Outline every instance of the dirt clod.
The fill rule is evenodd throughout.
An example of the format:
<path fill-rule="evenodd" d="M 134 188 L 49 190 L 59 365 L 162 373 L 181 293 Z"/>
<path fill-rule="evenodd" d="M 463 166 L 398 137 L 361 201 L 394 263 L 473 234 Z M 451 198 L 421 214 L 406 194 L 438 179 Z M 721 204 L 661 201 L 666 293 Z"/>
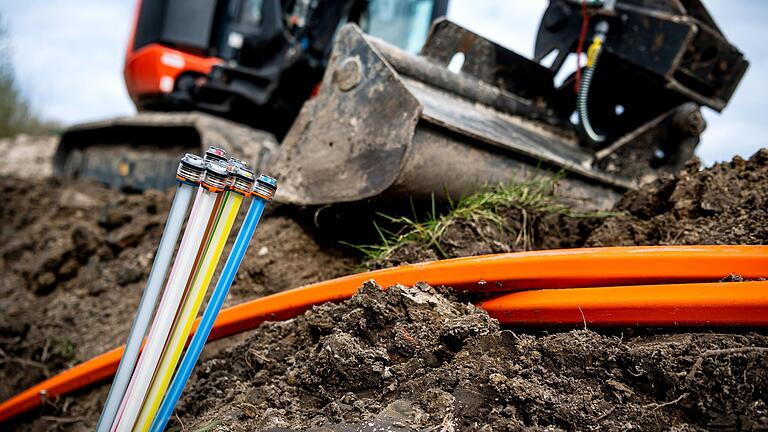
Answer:
<path fill-rule="evenodd" d="M 202 364 L 177 413 L 185 426 L 193 428 L 221 422 L 217 430 L 237 431 L 306 429 L 322 431 L 383 430 L 518 430 L 528 428 L 554 430 L 616 429 L 663 430 L 699 430 L 715 428 L 753 429 L 767 426 L 764 395 L 768 393 L 768 338 L 761 335 L 692 334 L 624 339 L 583 330 L 538 337 L 502 329 L 482 311 L 422 283 L 412 288 L 396 286 L 386 291 L 369 282 L 350 300 L 341 304 L 318 306 L 297 319 L 263 325 L 251 337 Z"/>
<path fill-rule="evenodd" d="M 586 244 L 591 246 L 678 244 L 768 244 L 768 149 L 761 149 L 747 161 L 737 156 L 731 163 L 720 163 L 708 169 L 700 170 L 697 162 L 692 163 L 678 176 L 663 179 L 634 192 L 627 193 L 618 204 L 617 209 L 626 212 L 624 216 L 609 219 L 591 234 Z"/>

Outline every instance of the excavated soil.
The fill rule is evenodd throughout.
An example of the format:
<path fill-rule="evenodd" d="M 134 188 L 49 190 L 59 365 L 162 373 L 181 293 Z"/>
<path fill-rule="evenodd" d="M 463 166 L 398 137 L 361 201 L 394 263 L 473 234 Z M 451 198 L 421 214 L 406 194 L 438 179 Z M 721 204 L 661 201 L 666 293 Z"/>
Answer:
<path fill-rule="evenodd" d="M 608 217 L 586 216 L 532 211 L 516 208 L 501 209 L 498 213 L 503 223 L 486 219 L 458 220 L 449 225 L 440 239 L 440 248 L 413 243 L 406 244 L 371 263 L 372 267 L 381 268 L 436 259 L 520 251 L 581 247 L 688 244 L 768 244 L 768 149 L 761 149 L 747 161 L 737 156 L 729 163 L 721 163 L 702 170 L 698 160 L 691 161 L 684 170 L 676 176 L 667 176 L 624 195 L 614 209 L 615 216 Z"/>
<path fill-rule="evenodd" d="M 550 334 L 521 329 L 505 329 L 446 288 L 396 287 L 384 291 L 370 283 L 348 302 L 317 307 L 293 320 L 266 324 L 247 334 L 214 343 L 205 353 L 169 426 L 187 430 L 312 430 L 323 431 L 394 430 L 691 430 L 768 428 L 768 338 L 764 333 L 711 331 L 706 332 L 557 330 Z M 124 342 L 170 204 L 171 192 L 124 195 L 87 182 L 64 184 L 52 179 L 31 182 L 30 190 L 18 179 L 4 178 L 0 180 L 3 222 L 0 241 L 0 350 L 0 397 L 5 398 L 48 376 Z M 627 195 L 616 208 L 625 214 L 605 219 L 542 219 L 536 222 L 530 248 L 571 247 L 585 245 L 720 243 L 765 244 L 768 239 L 765 208 L 768 191 L 768 151 L 763 150 L 747 161 L 739 159 L 701 171 L 693 164 L 676 178 L 668 178 Z M 229 297 L 228 304 L 351 272 L 360 259 L 339 248 L 332 235 L 302 222 L 293 209 L 274 207 L 264 220 Z M 10 427 L 20 430 L 93 430 L 108 387 L 103 385 L 46 403 Z M 500 232 L 468 222 L 447 231 L 444 243 L 452 256 L 516 250 Z M 434 258 L 417 250 L 383 265 Z M 521 215 L 510 210 L 505 219 L 521 225 Z"/>
<path fill-rule="evenodd" d="M 422 283 L 412 288 L 396 286 L 385 292 L 371 281 L 346 303 L 317 307 L 295 320 L 267 324 L 246 340 L 201 365 L 174 422 L 192 430 L 218 425 L 217 430 L 235 431 L 308 429 L 322 431 L 446 430 L 583 430 L 590 429 L 689 430 L 719 428 L 751 429 L 768 426 L 768 410 L 764 398 L 768 390 L 768 337 L 761 335 L 692 334 L 624 339 L 583 330 L 538 337 L 503 329 L 483 311 Z"/>
<path fill-rule="evenodd" d="M 729 163 L 721 163 L 701 171 L 698 162 L 691 162 L 685 171 L 676 176 L 663 179 L 634 192 L 626 193 L 617 206 L 617 210 L 624 212 L 624 216 L 609 219 L 591 234 L 587 246 L 679 244 L 768 244 L 768 149 L 761 149 L 747 161 L 737 156 Z"/>
<path fill-rule="evenodd" d="M 2 228 L 0 232 L 0 265 L 3 269 L 0 281 L 0 363 L 0 400 L 5 398 L 65 368 L 103 352 L 124 342 L 144 286 L 172 198 L 172 191 L 128 195 L 115 192 L 95 183 L 79 181 L 65 184 L 55 179 L 37 181 L 3 178 L 0 182 Z M 244 261 L 231 290 L 228 300 L 229 305 L 278 291 L 347 274 L 358 261 L 333 244 L 319 241 L 289 214 L 279 210 L 265 216 L 253 239 L 254 248 Z"/>

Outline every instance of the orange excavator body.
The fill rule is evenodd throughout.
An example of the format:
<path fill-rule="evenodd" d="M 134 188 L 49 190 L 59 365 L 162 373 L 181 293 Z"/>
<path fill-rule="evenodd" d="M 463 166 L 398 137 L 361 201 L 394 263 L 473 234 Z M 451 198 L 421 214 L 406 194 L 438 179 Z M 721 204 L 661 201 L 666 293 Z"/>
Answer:
<path fill-rule="evenodd" d="M 156 98 L 171 92 L 179 75 L 185 72 L 191 72 L 203 75 L 209 75 L 214 65 L 222 63 L 221 58 L 197 54 L 184 50 L 177 49 L 160 43 L 152 43 L 136 48 L 136 34 L 140 19 L 143 4 L 143 0 L 137 0 L 130 34 L 128 41 L 124 66 L 124 78 L 129 96 L 139 106 L 139 98 Z"/>
<path fill-rule="evenodd" d="M 158 96 L 171 92 L 178 76 L 184 72 L 194 72 L 205 75 L 210 73 L 214 65 L 220 64 L 221 60 L 215 57 L 200 56 L 158 44 L 150 44 L 135 51 L 130 47 L 125 63 L 124 76 L 128 92 L 135 103 L 139 96 Z"/>

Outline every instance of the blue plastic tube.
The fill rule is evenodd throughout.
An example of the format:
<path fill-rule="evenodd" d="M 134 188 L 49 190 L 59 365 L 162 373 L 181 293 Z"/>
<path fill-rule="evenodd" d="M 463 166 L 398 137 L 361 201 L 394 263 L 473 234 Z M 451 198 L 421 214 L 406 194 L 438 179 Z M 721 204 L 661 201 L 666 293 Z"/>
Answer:
<path fill-rule="evenodd" d="M 168 218 L 160 242 L 143 294 L 126 343 L 126 347 L 98 423 L 97 432 L 108 432 L 113 422 L 135 367 L 142 343 L 152 318 L 152 314 L 167 274 L 176 244 L 178 240 L 187 211 L 193 195 L 198 186 L 180 182 L 172 203 Z"/>
<path fill-rule="evenodd" d="M 245 218 L 223 270 L 203 315 L 200 323 L 193 337 L 156 415 L 149 430 L 160 432 L 164 429 L 176 405 L 197 361 L 230 288 L 267 203 L 265 199 L 255 196 L 252 200 Z"/>

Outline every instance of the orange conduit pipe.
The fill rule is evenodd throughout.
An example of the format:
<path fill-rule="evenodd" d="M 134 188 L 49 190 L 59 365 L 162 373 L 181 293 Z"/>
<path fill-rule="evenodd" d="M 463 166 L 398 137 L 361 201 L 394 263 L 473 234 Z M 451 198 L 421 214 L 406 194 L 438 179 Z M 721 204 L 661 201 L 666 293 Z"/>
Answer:
<path fill-rule="evenodd" d="M 519 291 L 528 289 L 577 288 L 651 284 L 714 282 L 731 273 L 750 279 L 768 276 L 768 246 L 658 246 L 654 247 L 623 247 L 537 251 L 451 259 L 403 266 L 353 275 L 314 284 L 264 297 L 223 310 L 217 319 L 208 340 L 214 340 L 254 328 L 266 320 L 280 320 L 294 317 L 315 305 L 331 301 L 340 301 L 351 297 L 365 281 L 372 279 L 384 287 L 396 284 L 410 285 L 422 281 L 435 286 L 446 285 L 461 291 L 479 293 Z M 120 347 L 78 365 L 24 391 L 0 404 L 0 423 L 42 405 L 43 397 L 57 397 L 106 379 L 114 374 L 123 351 Z"/>
<path fill-rule="evenodd" d="M 768 326 L 768 281 L 732 282 L 629 286 L 601 288 L 586 288 L 526 291 L 508 294 L 475 304 L 487 311 L 489 315 L 505 325 L 548 326 L 554 325 L 581 326 L 736 326 L 759 327 Z"/>
<path fill-rule="evenodd" d="M 730 274 L 737 274 L 748 280 L 768 276 L 768 246 L 663 246 L 659 247 L 627 247 L 593 248 L 524 252 L 452 259 L 409 265 L 352 275 L 283 292 L 231 307 L 220 314 L 210 337 L 218 338 L 254 328 L 266 320 L 281 320 L 293 317 L 315 305 L 330 301 L 340 301 L 351 297 L 364 282 L 373 279 L 381 286 L 386 287 L 397 284 L 412 285 L 418 282 L 426 282 L 434 286 L 449 286 L 460 292 L 483 293 L 518 291 L 536 289 L 599 287 L 650 284 L 706 282 L 715 282 Z"/>

